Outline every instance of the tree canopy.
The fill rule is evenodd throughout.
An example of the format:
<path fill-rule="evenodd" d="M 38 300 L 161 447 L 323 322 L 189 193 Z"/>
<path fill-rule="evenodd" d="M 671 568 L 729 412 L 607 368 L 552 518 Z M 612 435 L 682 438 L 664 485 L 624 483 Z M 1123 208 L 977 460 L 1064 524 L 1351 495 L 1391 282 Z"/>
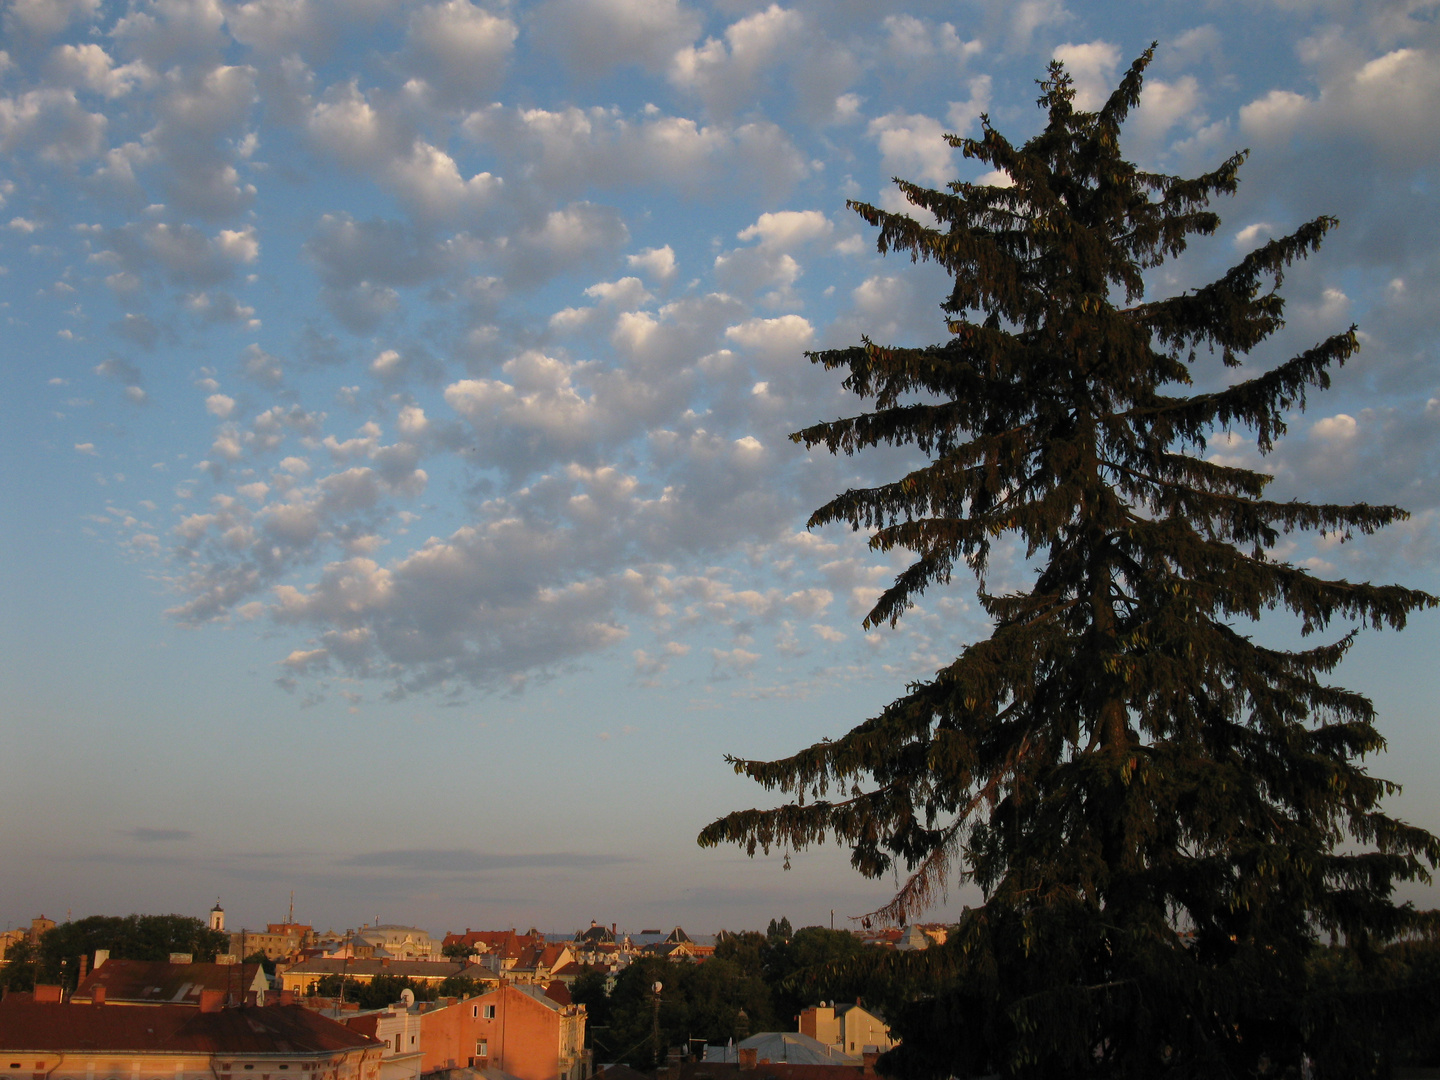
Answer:
<path fill-rule="evenodd" d="M 35 946 L 28 942 L 17 943 L 8 954 L 4 982 L 11 989 L 28 989 L 36 982 L 61 983 L 71 990 L 78 983 L 79 957 L 92 957 L 97 949 L 107 949 L 113 959 L 164 961 L 173 953 L 189 953 L 196 962 L 213 962 L 217 954 L 228 949 L 229 939 L 225 932 L 211 930 L 203 920 L 181 915 L 134 915 L 124 916 L 92 916 L 56 925 L 44 932 Z"/>
<path fill-rule="evenodd" d="M 1322 216 L 1254 249 L 1216 281 L 1174 296 L 1146 298 L 1152 272 L 1220 225 L 1209 201 L 1236 191 L 1244 151 L 1191 179 L 1140 170 L 1120 153 L 1121 125 L 1138 102 L 1151 49 L 1138 58 L 1098 112 L 1077 109 L 1071 76 L 1056 62 L 1040 84 L 1044 129 L 1015 146 L 983 117 L 981 137 L 950 142 L 1009 179 L 1008 187 L 956 181 L 941 191 L 896 179 L 918 216 L 849 203 L 878 233 L 878 249 L 938 263 L 953 279 L 942 307 L 948 340 L 920 349 L 862 343 L 809 354 L 864 403 L 864 411 L 796 432 L 802 445 L 850 455 L 884 445 L 917 447 L 927 461 L 899 479 L 837 495 L 808 521 L 868 531 L 872 550 L 914 553 L 864 621 L 890 625 L 961 567 L 975 575 L 991 633 L 853 730 L 775 762 L 730 758 L 736 770 L 791 801 L 726 815 L 703 830 L 700 844 L 803 848 L 830 835 L 850 846 L 854 867 L 871 878 L 903 867 L 909 877 L 881 915 L 898 920 L 920 911 L 956 880 L 978 884 L 985 903 L 967 911 L 945 947 L 899 962 L 926 973 L 928 990 L 895 1020 L 905 1042 L 881 1064 L 906 1076 L 1253 1076 L 1299 1069 L 1305 1056 L 1341 1075 L 1324 1033 L 1345 1001 L 1309 993 L 1308 959 L 1324 933 L 1354 943 L 1401 934 L 1417 916 L 1391 896 L 1396 882 L 1423 880 L 1440 857 L 1437 838 L 1384 812 L 1394 785 L 1367 773 L 1363 759 L 1384 749 L 1371 701 L 1328 680 L 1362 627 L 1397 628 L 1436 599 L 1421 590 L 1323 577 L 1276 554 L 1282 535 L 1305 530 L 1349 540 L 1405 518 L 1402 508 L 1268 498 L 1271 475 L 1205 456 L 1215 432 L 1250 432 L 1261 455 L 1359 346 L 1351 326 L 1266 369 L 1246 357 L 1284 325 L 1284 272 L 1317 249 L 1337 221 Z M 1275 648 L 1254 639 L 1256 619 L 1289 612 L 1304 635 L 1337 629 L 1309 648 Z M 997 595 L 986 588 L 992 553 L 1005 541 L 1023 550 L 1028 584 Z"/>

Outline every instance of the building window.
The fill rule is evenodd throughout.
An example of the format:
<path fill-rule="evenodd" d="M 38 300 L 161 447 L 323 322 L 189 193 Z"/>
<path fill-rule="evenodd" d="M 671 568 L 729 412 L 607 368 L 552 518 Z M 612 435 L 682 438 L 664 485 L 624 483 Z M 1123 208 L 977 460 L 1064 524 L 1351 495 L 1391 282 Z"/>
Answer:
<path fill-rule="evenodd" d="M 479 1005 L 472 1006 L 472 1018 L 478 1017 L 479 1013 L 479 1007 Z"/>
<path fill-rule="evenodd" d="M 494 1019 L 496 1014 L 496 1006 L 492 1004 L 488 1004 L 484 1006 L 484 1018 L 489 1019 Z"/>
<path fill-rule="evenodd" d="M 476 1042 L 476 1048 L 475 1053 L 477 1057 L 488 1057 L 488 1040 L 479 1038 Z"/>

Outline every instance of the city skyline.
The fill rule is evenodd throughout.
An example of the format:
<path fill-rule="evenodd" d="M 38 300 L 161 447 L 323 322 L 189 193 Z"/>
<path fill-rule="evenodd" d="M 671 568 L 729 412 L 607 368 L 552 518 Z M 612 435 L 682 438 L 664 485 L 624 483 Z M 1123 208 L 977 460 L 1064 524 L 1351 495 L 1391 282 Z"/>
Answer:
<path fill-rule="evenodd" d="M 844 488 L 893 476 L 915 458 L 900 450 L 839 459 L 793 446 L 789 432 L 857 408 L 802 352 L 874 339 L 912 345 L 944 338 L 935 268 L 881 255 L 847 198 L 898 208 L 892 175 L 936 185 L 983 175 L 942 134 L 976 135 L 982 111 L 1012 140 L 1036 131 L 1035 80 L 1060 58 L 1091 108 L 1152 39 L 1160 45 L 1122 145 L 1141 167 L 1193 174 L 1248 146 L 1239 194 L 1215 203 L 1223 227 L 1148 283 L 1157 295 L 1204 282 L 1259 243 L 1325 213 L 1341 225 L 1285 282 L 1289 325 L 1263 363 L 1358 323 L 1363 348 L 1263 460 L 1243 433 L 1217 433 L 1207 453 L 1274 471 L 1279 498 L 1399 503 L 1414 517 L 1372 538 L 1286 540 L 1277 554 L 1328 573 L 1440 591 L 1439 235 L 1440 28 L 1413 3 L 1108 4 L 1049 1 L 899 4 L 646 0 L 382 4 L 367 0 L 13 0 L 0 20 L 0 316 L 4 316 L 0 632 L 0 924 L 41 914 L 203 913 L 221 896 L 232 927 L 278 921 L 293 887 L 300 920 L 338 929 L 375 917 L 429 928 L 679 924 L 696 931 L 845 922 L 885 903 L 896 882 L 862 880 L 835 845 L 765 857 L 695 847 L 698 830 L 724 812 L 773 800 L 733 774 L 722 755 L 774 758 L 848 729 L 985 632 L 973 581 L 961 573 L 892 628 L 862 631 L 861 618 L 904 560 L 868 552 L 862 535 L 803 527 L 811 510 Z M 1369 769 L 1406 786 L 1388 805 L 1416 824 L 1440 832 L 1434 664 L 1440 617 L 1427 611 L 1400 634 L 1363 631 L 1335 681 L 1374 697 L 1390 747 Z M 1026 571 L 1013 547 L 991 569 L 996 592 Z M 979 893 L 958 883 L 926 920 L 957 913 Z M 1279 618 L 1253 629 L 1278 645 L 1300 640 Z M 1232 377 L 1203 355 L 1194 369 L 1201 387 Z M 1401 896 L 1439 907 L 1430 887 Z"/>

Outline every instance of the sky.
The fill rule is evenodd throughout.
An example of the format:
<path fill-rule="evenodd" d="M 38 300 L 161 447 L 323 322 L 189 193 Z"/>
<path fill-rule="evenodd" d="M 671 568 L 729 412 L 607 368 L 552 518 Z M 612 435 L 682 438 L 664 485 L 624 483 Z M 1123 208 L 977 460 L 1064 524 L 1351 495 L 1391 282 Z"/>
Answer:
<path fill-rule="evenodd" d="M 295 917 L 328 929 L 381 920 L 444 930 L 511 926 L 717 929 L 844 922 L 888 900 L 897 882 L 862 880 L 834 844 L 791 856 L 698 849 L 695 834 L 720 813 L 772 802 L 727 767 L 723 755 L 774 758 L 848 729 L 986 632 L 970 579 L 933 591 L 893 629 L 862 631 L 863 614 L 901 565 L 840 527 L 806 532 L 808 513 L 840 490 L 892 477 L 918 460 L 903 449 L 840 460 L 793 445 L 790 431 L 858 408 L 803 352 L 860 340 L 919 345 L 943 339 L 936 268 L 884 257 L 846 199 L 903 209 L 890 179 L 1002 181 L 942 138 L 978 132 L 981 112 L 1015 141 L 1038 130 L 1035 80 L 1059 57 L 1091 108 L 1152 39 L 1160 44 L 1122 146 L 1144 168 L 1193 174 L 1249 147 L 1239 193 L 1218 203 L 1222 229 L 1149 277 L 1152 297 L 1206 282 L 1256 245 L 1323 213 L 1341 220 L 1319 253 L 1287 276 L 1288 325 L 1252 362 L 1268 364 L 1357 323 L 1363 347 L 1264 460 L 1278 496 L 1397 503 L 1414 515 L 1382 535 L 1337 546 L 1288 537 L 1276 553 L 1325 573 L 1440 591 L 1440 257 L 1440 4 L 1418 0 L 1189 2 L 745 0 L 435 0 L 6 0 L 0 21 L 0 920 L 173 911 L 201 916 L 219 897 L 234 928 Z M 1376 699 L 1390 748 L 1370 768 L 1404 785 L 1391 811 L 1440 831 L 1435 669 L 1440 613 L 1423 613 L 1402 634 L 1364 632 L 1337 678 Z M 1208 455 L 1255 465 L 1255 443 L 1237 432 L 1211 441 Z M 1009 548 L 996 556 L 992 589 L 1025 582 L 1023 559 Z M 977 895 L 958 885 L 930 916 L 944 919 Z M 1274 644 L 1299 640 L 1280 618 L 1252 630 Z M 1220 380 L 1218 360 L 1200 358 L 1197 384 Z M 1401 895 L 1440 907 L 1429 887 Z"/>

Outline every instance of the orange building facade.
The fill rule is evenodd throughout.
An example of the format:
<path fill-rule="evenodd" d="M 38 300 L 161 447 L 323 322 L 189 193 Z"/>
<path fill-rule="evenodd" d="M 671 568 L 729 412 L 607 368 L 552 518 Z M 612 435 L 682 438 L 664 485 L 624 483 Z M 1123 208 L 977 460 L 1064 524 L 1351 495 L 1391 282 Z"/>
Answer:
<path fill-rule="evenodd" d="M 422 1072 L 455 1067 L 496 1068 L 522 1080 L 587 1080 L 590 1062 L 584 1047 L 586 1015 L 584 1005 L 564 1004 L 546 995 L 543 987 L 506 985 L 488 993 L 468 998 L 449 1006 L 426 1012 L 421 1017 Z"/>

